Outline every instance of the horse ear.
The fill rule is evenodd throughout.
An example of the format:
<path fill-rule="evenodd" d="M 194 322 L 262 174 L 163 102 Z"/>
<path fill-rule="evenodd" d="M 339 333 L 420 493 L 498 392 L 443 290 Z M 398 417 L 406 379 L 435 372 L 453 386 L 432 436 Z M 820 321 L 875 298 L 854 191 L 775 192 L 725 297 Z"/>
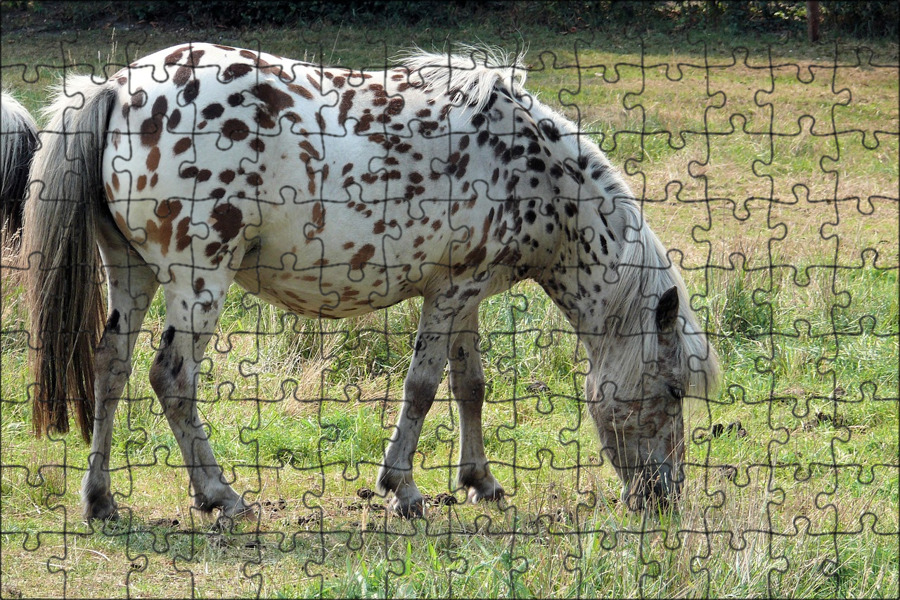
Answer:
<path fill-rule="evenodd" d="M 677 288 L 673 286 L 661 295 L 656 311 L 656 322 L 659 333 L 668 333 L 674 330 L 679 310 L 679 301 Z"/>

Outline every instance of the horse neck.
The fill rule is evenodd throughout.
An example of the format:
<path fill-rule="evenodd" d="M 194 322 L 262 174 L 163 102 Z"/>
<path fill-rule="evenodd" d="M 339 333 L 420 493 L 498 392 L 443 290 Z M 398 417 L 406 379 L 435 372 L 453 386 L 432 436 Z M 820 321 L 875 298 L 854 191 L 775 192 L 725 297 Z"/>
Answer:
<path fill-rule="evenodd" d="M 654 330 L 653 312 L 661 294 L 674 285 L 683 288 L 656 236 L 650 230 L 626 183 L 596 147 L 579 139 L 583 181 L 573 173 L 567 174 L 560 187 L 558 211 L 567 216 L 555 264 L 545 271 L 539 282 L 564 313 L 595 362 L 611 354 L 605 350 L 611 344 L 633 344 L 633 356 L 643 356 L 645 360 L 655 360 L 657 351 L 655 336 L 645 336 L 640 333 Z M 577 165 L 579 154 L 573 153 L 573 160 Z M 602 173 L 594 179 L 590 173 Z"/>
<path fill-rule="evenodd" d="M 655 310 L 662 293 L 674 286 L 678 289 L 681 323 L 677 339 L 682 371 L 688 371 L 689 360 L 695 358 L 689 384 L 696 393 L 713 394 L 720 376 L 717 358 L 693 313 L 683 280 L 671 263 L 665 249 L 646 223 L 641 208 L 624 179 L 592 141 L 571 123 L 535 99 L 530 112 L 534 120 L 552 122 L 561 134 L 554 144 L 554 154 L 570 167 L 557 182 L 558 190 L 549 190 L 558 214 L 566 216 L 564 235 L 558 236 L 557 260 L 536 278 L 563 312 L 587 348 L 592 361 L 600 362 L 610 355 L 655 362 L 659 350 L 657 336 L 645 334 L 656 330 Z M 623 364 L 607 364 L 600 367 L 613 370 L 628 368 Z M 614 344 L 617 352 L 606 352 Z"/>
<path fill-rule="evenodd" d="M 657 248 L 646 249 L 637 246 L 647 243 L 643 238 L 644 222 L 634 220 L 634 215 L 623 215 L 619 212 L 634 212 L 634 208 L 621 200 L 605 198 L 601 201 L 590 199 L 579 202 L 577 211 L 568 221 L 560 242 L 555 264 L 543 272 L 538 280 L 550 296 L 563 311 L 577 332 L 587 334 L 600 334 L 607 329 L 606 321 L 612 317 L 622 322 L 620 326 L 628 324 L 631 330 L 636 315 L 647 302 L 644 296 L 650 293 L 659 293 L 656 283 L 648 281 L 648 275 L 659 275 L 639 266 L 645 264 L 658 266 L 659 261 L 650 259 Z M 608 214 L 600 213 L 609 203 L 618 206 Z M 653 290 L 647 289 L 653 283 Z"/>

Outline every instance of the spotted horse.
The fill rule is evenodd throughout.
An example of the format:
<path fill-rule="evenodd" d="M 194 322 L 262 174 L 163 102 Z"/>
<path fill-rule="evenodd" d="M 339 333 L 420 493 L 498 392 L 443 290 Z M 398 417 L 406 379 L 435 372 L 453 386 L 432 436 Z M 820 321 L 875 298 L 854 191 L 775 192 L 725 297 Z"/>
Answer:
<path fill-rule="evenodd" d="M 0 225 L 3 238 L 0 246 L 14 248 L 17 244 L 22 225 L 22 216 L 27 178 L 37 141 L 37 128 L 34 119 L 25 107 L 11 94 L 4 91 L 0 97 Z"/>
<path fill-rule="evenodd" d="M 197 371 L 232 281 L 271 304 L 305 317 L 336 319 L 364 314 L 421 295 L 423 305 L 401 409 L 376 481 L 392 510 L 406 517 L 424 514 L 423 496 L 413 480 L 413 455 L 446 365 L 460 417 L 459 485 L 472 501 L 499 499 L 505 494 L 485 455 L 481 420 L 485 385 L 478 344 L 478 304 L 526 278 L 536 280 L 565 315 L 587 351 L 586 400 L 604 451 L 624 485 L 623 496 L 632 510 L 677 498 L 684 478 L 682 402 L 686 395 L 708 397 L 718 373 L 715 357 L 689 305 L 683 282 L 622 178 L 597 147 L 572 124 L 524 90 L 524 66 L 484 50 L 458 56 L 411 52 L 395 69 L 368 72 L 326 67 L 226 46 L 190 42 L 141 58 L 100 84 L 84 76 L 68 76 L 57 92 L 31 175 L 23 244 L 31 266 L 27 288 L 32 322 L 33 424 L 37 434 L 68 431 L 67 398 L 85 439 L 93 439 L 81 497 L 86 518 L 114 518 L 118 508 L 110 488 L 110 453 L 115 411 L 132 368 L 132 350 L 151 298 L 161 284 L 166 303 L 165 329 L 148 376 L 188 467 L 194 507 L 231 517 L 252 512 L 252 505 L 228 484 L 214 456 L 196 406 Z M 105 315 L 97 272 L 102 266 L 108 286 L 108 308 Z"/>

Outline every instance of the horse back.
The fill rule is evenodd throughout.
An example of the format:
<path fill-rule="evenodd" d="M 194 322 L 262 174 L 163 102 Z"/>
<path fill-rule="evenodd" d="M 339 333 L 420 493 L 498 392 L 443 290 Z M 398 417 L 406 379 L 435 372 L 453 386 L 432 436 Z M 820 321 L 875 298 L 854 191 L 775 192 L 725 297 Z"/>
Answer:
<path fill-rule="evenodd" d="M 207 44 L 192 44 L 165 50 L 135 62 L 116 76 L 120 105 L 111 117 L 104 167 L 107 200 L 118 227 L 148 263 L 159 265 L 162 273 L 178 265 L 216 269 L 223 264 L 237 271 L 237 281 L 253 293 L 299 314 L 341 317 L 387 306 L 454 277 L 463 279 L 490 264 L 512 265 L 522 252 L 511 246 L 511 235 L 522 233 L 523 215 L 509 200 L 519 180 L 515 167 L 540 160 L 523 156 L 539 135 L 533 131 L 520 147 L 502 141 L 504 128 L 513 136 L 513 116 L 517 108 L 509 94 L 496 94 L 475 114 L 456 90 L 429 84 L 418 71 L 402 68 L 371 73 L 322 67 L 261 53 Z"/>

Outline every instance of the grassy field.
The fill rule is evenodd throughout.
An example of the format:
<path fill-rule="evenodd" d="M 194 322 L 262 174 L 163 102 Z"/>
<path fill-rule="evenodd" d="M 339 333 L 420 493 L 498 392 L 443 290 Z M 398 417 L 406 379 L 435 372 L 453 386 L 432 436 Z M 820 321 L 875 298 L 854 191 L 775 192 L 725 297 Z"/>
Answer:
<path fill-rule="evenodd" d="M 138 597 L 705 596 L 875 597 L 898 594 L 900 463 L 898 396 L 898 172 L 898 45 L 842 42 L 811 46 L 794 40 L 568 34 L 523 30 L 515 34 L 488 29 L 367 31 L 335 26 L 307 31 L 97 31 L 48 36 L 3 32 L 3 84 L 36 112 L 63 67 L 110 74 L 137 57 L 187 39 L 236 44 L 287 56 L 361 68 L 379 66 L 404 46 L 446 49 L 451 41 L 488 42 L 513 50 L 527 43 L 528 89 L 581 124 L 625 173 L 650 222 L 684 275 L 694 304 L 723 360 L 724 384 L 719 397 L 693 411 L 689 424 L 687 489 L 680 513 L 632 515 L 616 502 L 620 488 L 612 468 L 600 459 L 594 429 L 583 409 L 583 358 L 570 327 L 536 285 L 524 284 L 481 305 L 488 406 L 485 411 L 485 446 L 510 497 L 500 505 L 449 504 L 457 451 L 458 419 L 445 381 L 421 437 L 417 483 L 433 500 L 426 519 L 406 521 L 385 514 L 383 497 L 366 497 L 398 411 L 420 304 L 414 301 L 356 320 L 311 322 L 282 313 L 233 288 L 201 376 L 201 414 L 211 427 L 213 448 L 240 491 L 261 504 L 259 518 L 221 534 L 189 507 L 187 475 L 146 376 L 165 320 L 161 296 L 153 304 L 136 351 L 135 371 L 119 410 L 111 464 L 122 517 L 118 523 L 83 523 L 77 495 L 88 452 L 77 437 L 37 441 L 31 436 L 26 361 L 28 327 L 12 256 L 3 258 L 0 524 L 2 596 Z"/>

